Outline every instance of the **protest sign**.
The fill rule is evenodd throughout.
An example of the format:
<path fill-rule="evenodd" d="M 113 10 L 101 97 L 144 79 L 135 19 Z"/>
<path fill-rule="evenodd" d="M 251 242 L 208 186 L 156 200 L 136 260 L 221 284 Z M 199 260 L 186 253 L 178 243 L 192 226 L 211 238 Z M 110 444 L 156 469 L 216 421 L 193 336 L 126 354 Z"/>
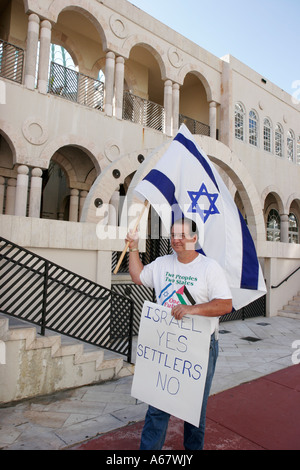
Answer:
<path fill-rule="evenodd" d="M 211 331 L 209 318 L 187 315 L 180 320 L 176 320 L 171 314 L 171 309 L 146 301 L 142 311 L 137 347 L 135 371 L 131 393 L 133 397 L 194 425 L 199 426 L 208 362 Z"/>

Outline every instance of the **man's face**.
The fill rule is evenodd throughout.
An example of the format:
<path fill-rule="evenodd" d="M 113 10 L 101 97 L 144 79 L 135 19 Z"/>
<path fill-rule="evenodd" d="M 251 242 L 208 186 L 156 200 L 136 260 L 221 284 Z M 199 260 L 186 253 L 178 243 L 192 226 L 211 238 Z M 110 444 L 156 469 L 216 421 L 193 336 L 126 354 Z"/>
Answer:
<path fill-rule="evenodd" d="M 171 230 L 171 245 L 173 249 L 176 253 L 182 252 L 188 250 L 195 250 L 195 245 L 197 240 L 197 236 L 195 233 L 194 235 L 190 233 L 190 228 L 188 224 L 179 222 L 176 222 L 173 226 Z"/>

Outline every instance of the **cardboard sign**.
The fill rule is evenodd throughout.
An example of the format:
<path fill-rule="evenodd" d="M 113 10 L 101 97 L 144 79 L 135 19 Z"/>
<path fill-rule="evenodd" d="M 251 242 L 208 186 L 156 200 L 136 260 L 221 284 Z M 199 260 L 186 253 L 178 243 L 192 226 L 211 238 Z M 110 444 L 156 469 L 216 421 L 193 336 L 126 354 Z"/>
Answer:
<path fill-rule="evenodd" d="M 199 425 L 208 363 L 211 331 L 210 326 L 210 319 L 205 317 L 188 315 L 177 321 L 171 314 L 171 309 L 146 301 L 143 307 L 138 338 L 135 371 L 132 387 L 132 396 L 144 402 L 198 427 Z"/>

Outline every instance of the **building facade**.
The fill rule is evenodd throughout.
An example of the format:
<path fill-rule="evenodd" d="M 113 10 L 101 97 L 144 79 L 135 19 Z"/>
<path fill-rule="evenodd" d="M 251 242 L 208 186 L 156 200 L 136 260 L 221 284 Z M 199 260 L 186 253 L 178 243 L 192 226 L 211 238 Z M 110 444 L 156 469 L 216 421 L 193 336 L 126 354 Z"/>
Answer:
<path fill-rule="evenodd" d="M 268 288 L 267 314 L 273 316 L 299 291 L 300 270 L 278 289 L 271 289 L 300 267 L 300 104 L 291 96 L 230 55 L 218 58 L 148 15 L 125 0 L 5 0 L 0 7 L 0 235 L 109 288 L 118 279 L 112 273 L 112 254 L 123 250 L 127 216 L 134 202 L 131 190 L 163 153 L 182 122 L 186 123 L 200 145 L 220 172 L 247 222 L 255 243 Z M 99 224 L 107 228 L 107 237 L 96 236 Z"/>

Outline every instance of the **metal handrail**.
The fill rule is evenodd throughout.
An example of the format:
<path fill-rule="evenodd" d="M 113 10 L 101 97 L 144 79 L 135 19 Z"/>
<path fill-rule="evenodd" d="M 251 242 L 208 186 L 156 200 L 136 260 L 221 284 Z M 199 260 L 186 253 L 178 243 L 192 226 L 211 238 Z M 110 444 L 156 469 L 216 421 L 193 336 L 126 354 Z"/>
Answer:
<path fill-rule="evenodd" d="M 271 286 L 272 289 L 275 289 L 279 287 L 285 282 L 287 282 L 299 269 L 300 271 L 300 266 L 288 276 L 282 281 L 277 285 L 275 286 Z"/>
<path fill-rule="evenodd" d="M 70 271 L 1 237 L 0 238 L 0 311 L 6 314 L 34 324 L 41 327 L 41 335 L 45 335 L 45 329 L 50 330 L 76 339 L 126 356 L 128 361 L 131 362 L 133 319 L 133 301 L 96 283 Z"/>

